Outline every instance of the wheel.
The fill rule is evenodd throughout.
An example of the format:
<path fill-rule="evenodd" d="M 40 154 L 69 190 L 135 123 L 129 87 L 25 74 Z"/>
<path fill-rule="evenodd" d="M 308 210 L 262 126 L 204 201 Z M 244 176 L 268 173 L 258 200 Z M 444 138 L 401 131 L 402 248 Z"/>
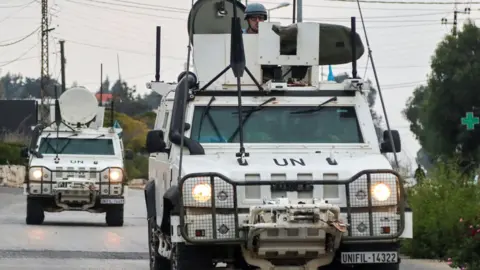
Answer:
<path fill-rule="evenodd" d="M 212 257 L 207 247 L 201 246 L 194 246 L 186 245 L 183 243 L 177 243 L 172 250 L 171 270 L 191 270 L 195 269 L 210 270 L 216 269 L 212 262 Z"/>
<path fill-rule="evenodd" d="M 123 226 L 124 222 L 124 205 L 112 205 L 106 212 L 106 222 L 108 226 L 114 226 L 118 227 Z"/>
<path fill-rule="evenodd" d="M 44 214 L 44 210 L 39 199 L 27 197 L 26 214 L 26 224 L 31 225 L 39 225 L 43 223 L 44 221 L 45 216 Z"/>
<path fill-rule="evenodd" d="M 170 270 L 171 266 L 170 260 L 161 256 L 157 251 L 159 246 L 160 242 L 158 238 L 155 234 L 156 228 L 156 218 L 152 218 L 148 220 L 148 236 L 149 248 L 150 266 L 150 270 Z"/>

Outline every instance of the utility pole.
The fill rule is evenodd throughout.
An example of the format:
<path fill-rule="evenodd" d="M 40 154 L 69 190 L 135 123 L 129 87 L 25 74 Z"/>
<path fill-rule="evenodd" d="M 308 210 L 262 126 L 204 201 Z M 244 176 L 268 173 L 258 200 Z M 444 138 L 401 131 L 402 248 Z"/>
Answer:
<path fill-rule="evenodd" d="M 103 106 L 103 62 L 100 67 L 100 95 L 99 106 Z"/>
<path fill-rule="evenodd" d="M 66 86 L 65 69 L 65 61 L 64 44 L 65 41 L 63 40 L 60 41 L 61 59 L 61 66 L 62 84 L 62 92 L 63 94 L 66 90 Z"/>
<path fill-rule="evenodd" d="M 449 23 L 447 19 L 445 17 L 441 19 L 441 24 L 451 24 L 453 25 L 452 30 L 452 34 L 455 38 L 457 35 L 458 15 L 459 14 L 470 14 L 471 10 L 470 8 L 465 8 L 464 11 L 458 11 L 457 8 L 457 4 L 455 4 L 455 7 L 453 19 L 453 23 Z"/>
<path fill-rule="evenodd" d="M 54 30 L 54 28 L 49 29 L 48 16 L 48 0 L 41 0 L 41 79 L 41 87 L 40 91 L 41 101 L 41 110 L 40 108 L 41 121 L 44 122 L 48 121 L 47 118 L 47 114 L 49 106 L 48 105 L 46 109 L 44 104 L 46 89 L 49 77 L 49 51 L 48 32 Z"/>

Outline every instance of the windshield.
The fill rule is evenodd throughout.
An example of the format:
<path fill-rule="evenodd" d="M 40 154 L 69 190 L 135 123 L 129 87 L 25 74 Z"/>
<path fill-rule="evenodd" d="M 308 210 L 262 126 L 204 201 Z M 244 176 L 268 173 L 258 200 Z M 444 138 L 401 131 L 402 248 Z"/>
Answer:
<path fill-rule="evenodd" d="M 42 154 L 56 154 L 58 150 L 58 154 L 65 154 L 88 155 L 114 155 L 114 150 L 113 143 L 112 139 L 94 139 L 74 138 L 76 137 L 68 138 L 60 138 L 50 137 L 46 138 L 41 138 L 39 151 L 38 152 Z"/>
<path fill-rule="evenodd" d="M 250 114 L 244 125 L 244 143 L 363 143 L 363 141 L 354 106 L 330 106 L 308 113 L 292 113 L 309 109 L 316 110 L 316 106 L 267 106 Z M 238 126 L 238 108 L 231 106 L 212 106 L 204 117 L 205 106 L 195 106 L 192 125 L 191 138 L 203 143 L 238 142 L 239 138 L 238 132 L 235 132 Z M 248 115 L 248 111 L 254 107 L 243 106 L 243 111 L 247 111 L 243 113 L 244 117 Z"/>

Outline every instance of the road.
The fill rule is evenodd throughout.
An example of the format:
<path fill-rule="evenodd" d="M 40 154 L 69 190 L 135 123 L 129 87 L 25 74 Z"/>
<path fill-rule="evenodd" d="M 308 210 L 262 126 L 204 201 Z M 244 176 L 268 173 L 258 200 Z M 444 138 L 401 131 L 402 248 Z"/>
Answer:
<path fill-rule="evenodd" d="M 147 245 L 145 212 L 143 192 L 139 190 L 130 190 L 125 211 L 125 227 L 115 228 L 106 227 L 103 214 L 94 214 L 79 212 L 46 213 L 45 223 L 40 226 L 25 226 L 25 199 L 20 189 L 4 188 L 0 187 L 0 270 L 11 270 L 15 269 L 28 270 L 64 269 L 77 270 L 83 269 L 100 270 L 133 270 L 148 269 L 148 252 Z M 452 269 L 444 264 L 433 262 L 410 260 L 403 260 L 401 270 L 443 270 Z"/>

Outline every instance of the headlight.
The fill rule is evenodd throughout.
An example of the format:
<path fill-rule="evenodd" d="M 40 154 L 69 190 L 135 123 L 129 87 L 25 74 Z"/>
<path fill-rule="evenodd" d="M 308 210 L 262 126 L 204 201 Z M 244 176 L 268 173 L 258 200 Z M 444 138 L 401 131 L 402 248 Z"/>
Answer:
<path fill-rule="evenodd" d="M 123 175 L 122 171 L 119 169 L 110 169 L 109 176 L 109 180 L 113 182 L 118 182 L 122 181 Z"/>
<path fill-rule="evenodd" d="M 206 202 L 211 199 L 211 189 L 210 185 L 205 183 L 203 183 L 195 185 L 192 191 L 192 195 L 193 199 L 199 202 Z"/>
<path fill-rule="evenodd" d="M 390 189 L 386 184 L 380 183 L 376 185 L 375 185 L 372 190 L 372 194 L 375 199 L 379 201 L 385 201 L 390 198 L 391 193 Z"/>
<path fill-rule="evenodd" d="M 41 180 L 43 175 L 42 169 L 40 168 L 34 168 L 30 169 L 30 179 L 33 180 Z"/>

